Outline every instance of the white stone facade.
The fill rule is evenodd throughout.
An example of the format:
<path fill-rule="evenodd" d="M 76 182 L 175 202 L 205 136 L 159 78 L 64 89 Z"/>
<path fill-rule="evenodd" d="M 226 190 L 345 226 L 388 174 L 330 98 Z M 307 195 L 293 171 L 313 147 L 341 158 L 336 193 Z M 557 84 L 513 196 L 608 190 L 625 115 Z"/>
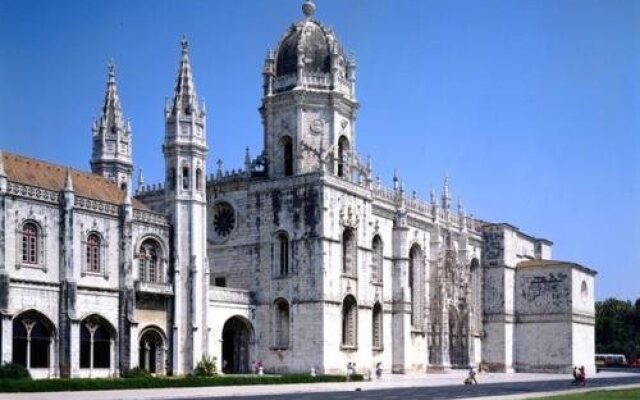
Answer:
<path fill-rule="evenodd" d="M 163 183 L 139 188 L 131 199 L 131 128 L 123 117 L 115 81 L 114 66 L 110 66 L 103 115 L 94 127 L 93 175 L 10 154 L 0 155 L 0 298 L 2 361 L 28 364 L 34 376 L 114 376 L 137 365 L 157 374 L 188 374 L 205 355 L 215 357 L 219 369 L 228 373 L 248 372 L 261 363 L 267 372 L 345 373 L 349 362 L 360 372 L 369 373 L 379 362 L 386 371 L 397 373 L 438 371 L 479 365 L 495 371 L 568 371 L 574 364 L 594 369 L 594 272 L 575 264 L 551 261 L 551 242 L 522 233 L 512 225 L 491 223 L 465 215 L 461 204 L 454 211 L 447 178 L 440 196 L 424 201 L 406 194 L 398 177 L 388 189 L 375 180 L 370 162 L 364 162 L 356 153 L 355 60 L 346 56 L 334 33 L 312 18 L 316 7 L 308 0 L 303 7 L 306 18 L 291 27 L 265 61 L 262 116 L 265 150 L 253 160 L 247 152 L 244 170 L 205 176 L 208 150 L 205 106 L 197 99 L 186 39 L 183 46 L 174 97 L 165 110 L 166 129 L 163 147 L 167 180 Z M 31 347 L 48 350 L 48 357 L 31 355 Z M 24 174 L 30 168 L 38 180 Z"/>

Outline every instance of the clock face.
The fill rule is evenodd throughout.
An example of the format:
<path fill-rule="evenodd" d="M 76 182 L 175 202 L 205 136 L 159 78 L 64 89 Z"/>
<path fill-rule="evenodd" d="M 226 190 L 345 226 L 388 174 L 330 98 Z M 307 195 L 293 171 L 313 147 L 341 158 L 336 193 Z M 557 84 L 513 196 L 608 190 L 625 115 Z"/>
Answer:
<path fill-rule="evenodd" d="M 224 202 L 221 202 L 216 204 L 214 208 L 213 219 L 213 227 L 215 232 L 219 238 L 225 238 L 234 230 L 236 221 L 235 212 L 232 206 L 228 203 Z"/>
<path fill-rule="evenodd" d="M 311 131 L 316 134 L 317 134 L 321 133 L 324 129 L 324 125 L 325 125 L 324 121 L 321 119 L 316 118 L 311 122 L 310 127 Z"/>

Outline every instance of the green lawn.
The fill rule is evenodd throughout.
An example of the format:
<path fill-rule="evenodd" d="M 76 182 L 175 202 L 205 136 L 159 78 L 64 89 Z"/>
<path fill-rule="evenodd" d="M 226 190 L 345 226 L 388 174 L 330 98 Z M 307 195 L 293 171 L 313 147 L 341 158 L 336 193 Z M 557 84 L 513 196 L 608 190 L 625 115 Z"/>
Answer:
<path fill-rule="evenodd" d="M 629 390 L 603 391 L 598 391 L 559 396 L 549 397 L 543 398 L 546 400 L 606 400 L 631 399 L 640 399 L 640 389 L 631 389 Z"/>

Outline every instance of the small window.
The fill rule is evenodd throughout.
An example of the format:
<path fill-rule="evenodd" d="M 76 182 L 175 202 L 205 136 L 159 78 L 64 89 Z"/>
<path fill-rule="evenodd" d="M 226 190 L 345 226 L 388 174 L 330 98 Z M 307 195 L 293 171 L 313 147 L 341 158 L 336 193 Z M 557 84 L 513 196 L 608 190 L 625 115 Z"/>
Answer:
<path fill-rule="evenodd" d="M 275 347 L 280 348 L 287 348 L 289 345 L 289 305 L 286 300 L 282 299 L 278 299 L 274 304 L 275 312 L 274 325 Z"/>
<path fill-rule="evenodd" d="M 373 240 L 372 243 L 372 282 L 377 283 L 382 283 L 383 273 L 383 250 L 382 241 L 378 235 L 376 235 Z"/>
<path fill-rule="evenodd" d="M 196 177 L 195 175 L 196 183 L 196 190 L 200 191 L 202 187 L 202 171 L 199 167 L 197 170 L 196 168 Z"/>
<path fill-rule="evenodd" d="M 379 302 L 376 302 L 373 308 L 372 323 L 372 347 L 375 349 L 381 349 L 382 347 L 382 308 Z"/>
<path fill-rule="evenodd" d="M 89 235 L 87 239 L 86 248 L 86 266 L 87 272 L 94 273 L 100 273 L 101 269 L 100 262 L 100 239 L 96 233 Z"/>
<path fill-rule="evenodd" d="M 39 233 L 38 228 L 36 224 L 32 222 L 28 222 L 23 225 L 22 236 L 22 262 L 25 264 L 38 264 L 38 241 Z"/>
<path fill-rule="evenodd" d="M 190 179 L 189 168 L 185 166 L 182 170 L 182 186 L 183 190 L 188 190 L 190 186 Z"/>
<path fill-rule="evenodd" d="M 338 141 L 338 158 L 337 175 L 340 177 L 347 177 L 348 173 L 348 162 L 349 152 L 350 148 L 348 139 L 344 136 L 341 136 Z"/>
<path fill-rule="evenodd" d="M 214 280 L 214 286 L 222 287 L 226 287 L 226 278 L 224 277 L 215 277 Z"/>
<path fill-rule="evenodd" d="M 276 267 L 275 271 L 277 276 L 287 276 L 289 273 L 289 240 L 287 236 L 284 232 L 277 233 L 275 244 L 275 257 Z"/>
<path fill-rule="evenodd" d="M 282 139 L 283 154 L 284 166 L 284 175 L 289 176 L 293 175 L 293 146 L 292 139 L 288 136 L 284 136 Z"/>

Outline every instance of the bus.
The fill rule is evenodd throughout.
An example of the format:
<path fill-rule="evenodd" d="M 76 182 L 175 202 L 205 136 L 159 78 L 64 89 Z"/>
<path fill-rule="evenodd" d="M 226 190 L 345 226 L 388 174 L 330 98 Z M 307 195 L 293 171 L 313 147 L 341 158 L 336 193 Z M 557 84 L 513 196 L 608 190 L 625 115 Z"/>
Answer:
<path fill-rule="evenodd" d="M 621 354 L 595 354 L 595 362 L 597 367 L 615 367 L 628 366 L 627 361 L 625 355 Z"/>

